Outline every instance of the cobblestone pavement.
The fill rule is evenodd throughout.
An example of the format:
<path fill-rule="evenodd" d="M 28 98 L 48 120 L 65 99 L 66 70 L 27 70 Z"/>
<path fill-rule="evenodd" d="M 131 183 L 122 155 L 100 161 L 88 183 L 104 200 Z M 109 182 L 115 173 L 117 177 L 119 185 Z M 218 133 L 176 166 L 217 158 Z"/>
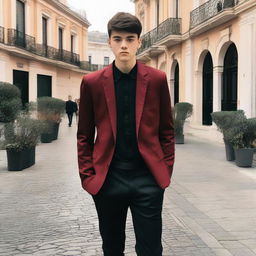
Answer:
<path fill-rule="evenodd" d="M 28 255 L 45 256 L 65 255 L 70 256 L 80 255 L 91 256 L 98 256 L 102 255 L 96 214 L 91 197 L 81 188 L 78 174 L 76 156 L 76 124 L 69 128 L 65 119 L 61 125 L 59 139 L 49 144 L 40 144 L 37 148 L 36 165 L 20 172 L 8 172 L 6 166 L 6 156 L 5 151 L 0 151 L 0 256 Z M 191 136 L 187 136 L 186 144 L 176 146 L 176 161 L 173 179 L 171 187 L 166 190 L 163 214 L 163 236 L 164 256 L 256 256 L 256 167 L 248 169 L 239 168 L 224 159 L 224 148 L 222 144 L 209 142 Z M 129 215 L 127 226 L 126 256 L 135 256 L 133 226 Z"/>

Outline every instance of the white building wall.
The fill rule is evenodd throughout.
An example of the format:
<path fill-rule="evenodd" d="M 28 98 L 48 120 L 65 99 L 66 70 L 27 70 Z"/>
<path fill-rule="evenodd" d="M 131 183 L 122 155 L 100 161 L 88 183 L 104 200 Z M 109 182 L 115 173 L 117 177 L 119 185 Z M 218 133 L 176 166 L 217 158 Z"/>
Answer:
<path fill-rule="evenodd" d="M 95 64 L 102 65 L 104 64 L 104 57 L 109 57 L 109 63 L 110 63 L 114 60 L 114 56 L 112 52 L 107 43 L 100 43 L 92 42 L 88 42 L 88 56 L 91 56 L 92 62 L 91 60 L 91 64 Z"/>
<path fill-rule="evenodd" d="M 239 51 L 238 68 L 239 72 L 238 81 L 238 88 L 239 102 L 240 108 L 244 110 L 248 118 L 249 117 L 254 117 L 256 113 L 255 106 L 256 89 L 255 84 L 256 83 L 255 78 L 255 62 L 256 54 L 255 47 L 256 43 L 255 39 L 256 27 L 256 20 L 255 16 L 256 14 L 256 10 L 255 10 L 249 14 L 244 15 L 241 17 L 240 30 L 241 37 Z"/>

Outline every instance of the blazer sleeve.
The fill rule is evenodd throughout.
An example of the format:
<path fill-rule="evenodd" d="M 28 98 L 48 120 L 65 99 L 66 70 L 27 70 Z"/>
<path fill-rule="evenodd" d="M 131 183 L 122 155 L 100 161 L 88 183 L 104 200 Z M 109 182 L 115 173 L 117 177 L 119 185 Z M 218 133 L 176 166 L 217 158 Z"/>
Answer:
<path fill-rule="evenodd" d="M 162 149 L 164 153 L 164 159 L 166 163 L 169 168 L 169 172 L 170 176 L 171 177 L 173 170 L 175 146 L 174 137 L 174 127 L 172 113 L 170 96 L 166 76 L 165 74 L 164 77 L 162 84 L 161 82 L 160 95 L 160 119 L 159 134 L 159 138 Z"/>
<path fill-rule="evenodd" d="M 81 83 L 80 92 L 79 116 L 78 128 L 77 133 L 77 141 L 78 161 L 79 171 L 80 177 L 82 181 L 86 178 L 94 174 L 93 162 L 92 157 L 94 144 L 95 126 L 94 120 L 93 101 L 91 93 L 85 77 L 84 77 Z"/>

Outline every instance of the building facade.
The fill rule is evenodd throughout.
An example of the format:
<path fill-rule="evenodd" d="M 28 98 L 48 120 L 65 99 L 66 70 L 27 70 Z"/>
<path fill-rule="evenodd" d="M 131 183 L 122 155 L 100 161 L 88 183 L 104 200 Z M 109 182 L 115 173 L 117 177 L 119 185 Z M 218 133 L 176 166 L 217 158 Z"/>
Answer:
<path fill-rule="evenodd" d="M 189 102 L 193 104 L 194 110 L 193 116 L 186 128 L 187 132 L 209 139 L 221 141 L 221 135 L 216 131 L 216 127 L 212 123 L 210 114 L 214 111 L 243 109 L 248 117 L 256 117 L 256 30 L 256 0 L 190 0 L 135 0 L 136 14 L 141 21 L 144 27 L 142 38 L 142 45 L 138 52 L 137 58 L 143 62 L 166 72 L 172 97 L 172 103 L 183 102 Z"/>
<path fill-rule="evenodd" d="M 97 31 L 92 31 L 88 33 L 88 60 L 91 65 L 98 65 L 98 66 L 94 67 L 98 69 L 110 64 L 114 59 L 114 55 L 111 50 L 108 44 L 108 34 Z"/>
<path fill-rule="evenodd" d="M 87 19 L 73 11 L 66 5 L 66 1 L 52 0 L 0 0 L 0 81 L 13 83 L 21 89 L 23 104 L 31 101 L 35 101 L 37 97 L 46 96 L 51 96 L 60 98 L 66 100 L 68 95 L 72 95 L 74 99 L 79 97 L 79 89 L 82 76 L 90 71 L 87 60 L 88 32 L 89 23 Z"/>

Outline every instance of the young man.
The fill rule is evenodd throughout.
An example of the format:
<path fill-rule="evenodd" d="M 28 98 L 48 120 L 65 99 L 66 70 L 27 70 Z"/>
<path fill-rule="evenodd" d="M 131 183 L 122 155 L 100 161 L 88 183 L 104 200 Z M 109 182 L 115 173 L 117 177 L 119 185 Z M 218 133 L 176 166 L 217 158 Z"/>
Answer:
<path fill-rule="evenodd" d="M 136 241 L 135 249 L 138 256 L 162 256 L 161 238 L 162 228 L 162 220 L 161 215 L 164 189 L 169 185 L 174 163 L 174 138 L 171 106 L 166 76 L 163 72 L 144 65 L 136 61 L 136 52 L 140 45 L 141 23 L 136 17 L 128 13 L 121 12 L 116 14 L 108 23 L 109 45 L 115 56 L 115 61 L 104 69 L 84 76 L 81 86 L 80 97 L 79 122 L 77 135 L 78 141 L 78 158 L 80 175 L 83 188 L 92 194 L 98 215 L 100 232 L 103 242 L 104 256 L 123 256 L 125 244 L 125 226 L 128 207 L 132 214 Z"/>

